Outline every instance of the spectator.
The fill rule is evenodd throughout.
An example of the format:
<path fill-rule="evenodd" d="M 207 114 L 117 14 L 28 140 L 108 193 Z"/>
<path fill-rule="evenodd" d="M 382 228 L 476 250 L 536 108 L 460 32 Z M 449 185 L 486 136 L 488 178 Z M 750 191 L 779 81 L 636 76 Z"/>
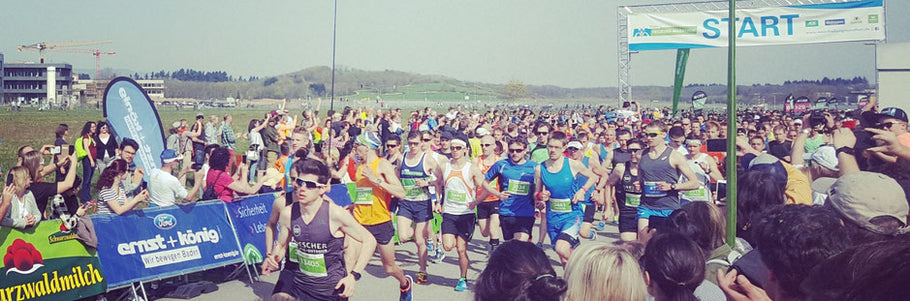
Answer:
<path fill-rule="evenodd" d="M 118 146 L 116 139 L 110 129 L 108 124 L 104 121 L 97 122 L 98 132 L 94 137 L 95 142 L 97 149 L 98 157 L 96 158 L 98 169 L 96 170 L 103 171 L 107 165 L 115 159 Z"/>
<path fill-rule="evenodd" d="M 61 153 L 54 156 L 53 161 L 54 165 L 59 165 L 55 171 L 55 178 L 57 182 L 63 181 L 65 177 L 65 173 L 68 169 L 68 165 L 73 162 L 62 163 L 60 162 L 66 158 L 66 153 L 61 152 Z M 66 141 L 68 134 L 69 129 L 67 124 L 59 124 L 55 132 L 56 140 L 55 138 L 54 146 L 64 146 L 70 144 Z M 22 152 L 20 152 L 21 157 Z"/>
<path fill-rule="evenodd" d="M 257 176 L 259 176 L 259 163 L 263 157 L 264 144 L 260 132 L 265 126 L 261 120 L 256 119 L 252 119 L 248 126 L 248 130 L 250 143 L 249 150 L 247 153 L 247 163 L 250 165 L 248 183 L 255 183 Z"/>
<path fill-rule="evenodd" d="M 196 115 L 196 119 L 190 130 L 186 135 L 192 140 L 192 149 L 193 153 L 192 160 L 195 165 L 200 166 L 204 163 L 204 149 L 205 145 L 209 142 L 215 142 L 206 140 L 207 136 L 204 132 L 205 127 L 204 122 L 205 116 L 201 113 Z"/>
<path fill-rule="evenodd" d="M 175 121 L 172 126 L 168 131 L 168 135 L 166 138 L 166 146 L 165 144 L 166 149 L 170 149 L 176 152 L 180 153 L 180 138 L 179 129 L 180 125 L 181 125 L 179 121 Z"/>
<path fill-rule="evenodd" d="M 910 276 L 907 257 L 910 252 L 910 240 L 900 239 L 901 240 L 883 241 L 855 246 L 822 262 L 811 271 L 807 279 L 802 282 L 801 288 L 808 296 L 810 300 L 904 300 L 910 293 L 906 281 Z"/>
<path fill-rule="evenodd" d="M 910 147 L 910 132 L 908 132 L 908 116 L 902 109 L 894 107 L 884 108 L 879 114 L 876 114 L 877 122 L 875 128 L 876 128 L 888 131 L 894 134 L 897 138 L 900 144 L 906 147 Z"/>
<path fill-rule="evenodd" d="M 736 146 L 740 148 L 746 153 L 741 160 L 742 164 L 748 171 L 755 170 L 768 173 L 774 176 L 775 182 L 784 186 L 786 198 L 788 204 L 811 204 L 812 200 L 812 193 L 809 180 L 803 173 L 789 164 L 783 162 L 773 156 L 759 152 L 746 143 L 742 143 L 739 139 Z"/>
<path fill-rule="evenodd" d="M 783 125 L 779 125 L 774 127 L 773 132 L 774 140 L 771 140 L 768 144 L 768 152 L 772 155 L 785 162 L 790 163 L 792 162 L 791 158 L 792 148 L 793 147 L 792 142 L 788 139 L 786 127 Z"/>
<path fill-rule="evenodd" d="M 744 247 L 739 245 L 735 250 L 725 243 L 725 228 L 726 222 L 722 213 L 718 207 L 709 202 L 691 202 L 684 205 L 670 215 L 668 228 L 678 232 L 693 240 L 701 249 L 705 257 L 706 265 L 705 280 L 716 284 L 716 273 L 717 269 L 727 270 L 731 264 L 745 253 Z"/>
<path fill-rule="evenodd" d="M 640 260 L 644 271 L 649 294 L 657 301 L 670 300 L 724 300 L 723 292 L 719 290 L 717 286 L 704 279 L 705 270 L 704 254 L 696 243 L 681 234 L 672 231 L 659 233 L 649 240 L 644 253 Z"/>
<path fill-rule="evenodd" d="M 74 187 L 78 187 L 75 164 L 65 164 L 76 161 L 76 157 L 75 153 L 71 154 L 63 159 L 59 165 L 68 165 L 68 169 L 63 180 L 59 182 L 49 183 L 42 182 L 41 179 L 44 175 L 42 172 L 48 173 L 56 169 L 55 165 L 44 167 L 41 165 L 43 161 L 41 154 L 30 146 L 22 146 L 19 151 L 19 164 L 16 166 L 22 166 L 27 169 L 31 183 L 28 188 L 34 196 L 39 210 L 43 212 L 46 208 L 50 198 L 57 194 L 63 195 L 69 213 L 74 215 L 79 203 L 75 193 Z"/>
<path fill-rule="evenodd" d="M 147 190 L 143 190 L 133 198 L 127 199 L 122 183 L 126 176 L 128 169 L 128 165 L 124 159 L 118 159 L 111 162 L 109 166 L 103 170 L 95 186 L 99 191 L 99 200 L 98 213 L 107 214 L 113 213 L 120 215 L 132 209 L 139 203 L 148 199 L 149 194 Z"/>
<path fill-rule="evenodd" d="M 854 243 L 858 244 L 883 240 L 891 240 L 899 233 L 906 230 L 908 215 L 910 211 L 904 191 L 895 180 L 882 174 L 869 172 L 855 172 L 844 175 L 838 179 L 830 178 L 819 179 L 814 186 L 827 194 L 828 200 L 826 204 L 841 217 Z"/>
<path fill-rule="evenodd" d="M 560 300 L 567 288 L 565 280 L 558 278 L 543 250 L 531 243 L 515 240 L 509 240 L 495 249 L 491 255 L 487 265 L 478 277 L 475 288 L 475 301 L 508 301 L 517 300 L 540 301 L 553 301 Z"/>
<path fill-rule="evenodd" d="M 174 206 L 179 198 L 183 202 L 193 202 L 203 182 L 204 174 L 200 171 L 196 171 L 194 178 L 194 185 L 188 192 L 178 179 L 190 171 L 190 166 L 185 166 L 183 170 L 175 177 L 172 173 L 177 168 L 182 157 L 177 155 L 173 150 L 164 150 L 160 156 L 162 163 L 162 167 L 151 171 L 149 177 L 149 189 L 150 207 L 163 206 Z"/>
<path fill-rule="evenodd" d="M 210 165 L 206 179 L 206 191 L 212 190 L 219 200 L 229 203 L 233 201 L 235 193 L 240 194 L 254 194 L 258 192 L 262 185 L 262 179 L 256 184 L 252 186 L 248 185 L 245 181 L 238 181 L 227 171 L 230 158 L 230 150 L 224 147 L 218 147 L 213 150 L 209 161 Z M 247 172 L 243 171 L 240 175 L 239 179 L 245 178 Z"/>
<path fill-rule="evenodd" d="M 127 162 L 128 169 L 124 179 L 121 182 L 127 197 L 132 197 L 138 194 L 145 185 L 143 179 L 145 172 L 142 167 L 135 164 L 134 160 L 136 153 L 139 149 L 139 144 L 134 140 L 129 138 L 125 138 L 121 141 L 119 154 L 117 159 L 122 159 Z"/>
<path fill-rule="evenodd" d="M 643 301 L 647 299 L 647 289 L 642 271 L 635 256 L 617 246 L 596 243 L 583 246 L 573 252 L 566 267 L 565 278 L 568 284 L 565 300 L 614 300 Z"/>
<path fill-rule="evenodd" d="M 38 207 L 34 195 L 28 189 L 31 181 L 28 175 L 28 170 L 24 167 L 19 166 L 11 168 L 7 175 L 7 181 L 8 185 L 4 188 L 0 207 L 8 208 L 0 221 L 0 226 L 22 229 L 36 225 L 42 218 L 42 213 Z"/>
<path fill-rule="evenodd" d="M 81 202 L 85 203 L 91 201 L 91 187 L 90 183 L 93 178 L 94 172 L 96 168 L 97 150 L 93 137 L 96 133 L 97 127 L 95 122 L 90 121 L 85 123 L 79 138 L 76 143 L 77 145 L 76 155 L 81 161 L 83 172 L 81 191 L 80 196 Z"/>

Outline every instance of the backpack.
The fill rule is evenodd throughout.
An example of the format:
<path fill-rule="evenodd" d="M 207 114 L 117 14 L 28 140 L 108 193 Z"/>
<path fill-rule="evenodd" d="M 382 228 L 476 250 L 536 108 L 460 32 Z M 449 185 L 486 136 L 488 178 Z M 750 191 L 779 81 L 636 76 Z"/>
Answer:
<path fill-rule="evenodd" d="M 79 159 L 80 160 L 88 155 L 88 151 L 84 148 L 83 143 L 83 138 L 85 137 L 78 137 L 75 143 L 77 159 Z"/>
<path fill-rule="evenodd" d="M 202 200 L 210 200 L 219 199 L 218 195 L 215 191 L 215 187 L 219 178 L 224 172 L 225 171 L 221 171 L 216 177 L 212 184 L 203 192 L 201 201 Z"/>

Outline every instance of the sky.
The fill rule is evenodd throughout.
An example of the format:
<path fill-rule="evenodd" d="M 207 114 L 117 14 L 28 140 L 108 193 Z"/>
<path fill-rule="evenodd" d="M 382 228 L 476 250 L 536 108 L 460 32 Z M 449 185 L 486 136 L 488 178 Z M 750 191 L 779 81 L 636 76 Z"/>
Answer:
<path fill-rule="evenodd" d="M 570 87 L 617 87 L 617 6 L 670 3 L 674 1 L 626 0 L 576 0 L 558 1 L 536 0 L 442 0 L 358 1 L 338 0 L 336 65 L 365 70 L 392 70 L 449 76 L 460 80 L 502 84 L 514 79 L 528 84 Z M 234 76 L 270 76 L 283 74 L 314 66 L 332 66 L 333 1 L 196 1 L 174 0 L 148 1 L 49 1 L 15 1 L 4 3 L 0 15 L 0 51 L 7 61 L 38 61 L 38 52 L 17 52 L 18 45 L 57 41 L 112 40 L 112 44 L 88 46 L 118 53 L 102 57 L 102 68 L 133 70 L 140 73 L 185 68 L 208 71 L 225 71 Z M 781 83 L 786 80 L 863 76 L 874 80 L 874 46 L 856 42 L 818 45 L 737 47 L 737 80 L 738 84 Z M 632 56 L 632 85 L 672 86 L 675 50 L 638 52 Z M 726 83 L 726 49 L 692 49 L 689 60 L 685 83 Z M 910 5 L 907 1 L 885 0 L 888 43 L 910 42 Z M 48 62 L 69 63 L 79 70 L 94 70 L 95 60 L 91 54 L 47 53 Z"/>

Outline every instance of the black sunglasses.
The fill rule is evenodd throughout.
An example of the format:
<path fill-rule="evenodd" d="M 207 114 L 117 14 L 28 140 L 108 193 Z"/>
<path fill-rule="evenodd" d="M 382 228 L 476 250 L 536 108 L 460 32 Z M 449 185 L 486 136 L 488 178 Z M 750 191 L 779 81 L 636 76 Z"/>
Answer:
<path fill-rule="evenodd" d="M 386 146 L 391 148 L 393 147 L 397 147 L 400 145 L 396 144 L 387 144 Z"/>
<path fill-rule="evenodd" d="M 453 146 L 452 149 L 456 151 L 459 151 L 464 149 L 464 147 L 460 146 Z"/>
<path fill-rule="evenodd" d="M 896 123 L 894 122 L 886 122 L 878 125 L 877 128 L 882 129 L 887 129 L 891 127 Z"/>
<path fill-rule="evenodd" d="M 492 144 L 481 144 L 482 147 L 488 147 L 494 145 Z"/>
<path fill-rule="evenodd" d="M 325 186 L 325 184 L 319 183 L 312 181 L 296 178 L 295 181 L 297 185 L 301 187 L 305 186 L 306 188 L 311 189 Z"/>
<path fill-rule="evenodd" d="M 430 142 L 434 139 L 429 139 L 425 138 L 423 139 L 422 140 L 422 141 L 426 142 Z"/>
<path fill-rule="evenodd" d="M 509 152 L 514 153 L 519 153 L 525 150 L 526 149 L 509 149 Z"/>
<path fill-rule="evenodd" d="M 652 138 L 656 137 L 662 134 L 660 133 L 652 132 L 654 133 L 644 133 L 644 135 L 645 135 Z"/>

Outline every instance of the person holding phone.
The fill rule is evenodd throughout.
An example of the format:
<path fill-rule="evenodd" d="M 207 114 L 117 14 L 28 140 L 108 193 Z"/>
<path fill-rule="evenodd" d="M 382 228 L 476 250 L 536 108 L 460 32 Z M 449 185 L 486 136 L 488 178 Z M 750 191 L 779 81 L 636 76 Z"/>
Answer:
<path fill-rule="evenodd" d="M 148 191 L 144 189 L 134 197 L 127 198 L 124 187 L 122 183 L 126 178 L 128 170 L 128 163 L 122 159 L 116 159 L 109 164 L 102 172 L 96 184 L 96 189 L 99 190 L 99 203 L 97 213 L 104 214 L 114 213 L 120 215 L 132 209 L 139 203 L 148 199 L 149 195 Z"/>
<path fill-rule="evenodd" d="M 29 177 L 27 168 L 22 166 L 16 166 L 8 171 L 6 185 L 2 193 L 2 201 L 0 201 L 0 212 L 5 211 L 0 222 L 0 226 L 11 227 L 19 229 L 24 229 L 36 225 L 42 218 L 42 214 L 37 205 L 36 200 L 31 191 L 27 190 L 31 182 Z"/>
<path fill-rule="evenodd" d="M 639 164 L 640 174 L 640 184 L 643 192 L 638 210 L 638 223 L 639 237 L 643 236 L 644 232 L 648 231 L 649 217 L 653 215 L 667 217 L 674 210 L 680 208 L 679 192 L 697 189 L 699 184 L 696 176 L 683 155 L 669 147 L 665 141 L 667 134 L 662 123 L 658 121 L 652 121 L 643 129 L 643 139 L 648 147 L 642 154 Z M 685 176 L 686 181 L 679 183 L 680 175 Z"/>

